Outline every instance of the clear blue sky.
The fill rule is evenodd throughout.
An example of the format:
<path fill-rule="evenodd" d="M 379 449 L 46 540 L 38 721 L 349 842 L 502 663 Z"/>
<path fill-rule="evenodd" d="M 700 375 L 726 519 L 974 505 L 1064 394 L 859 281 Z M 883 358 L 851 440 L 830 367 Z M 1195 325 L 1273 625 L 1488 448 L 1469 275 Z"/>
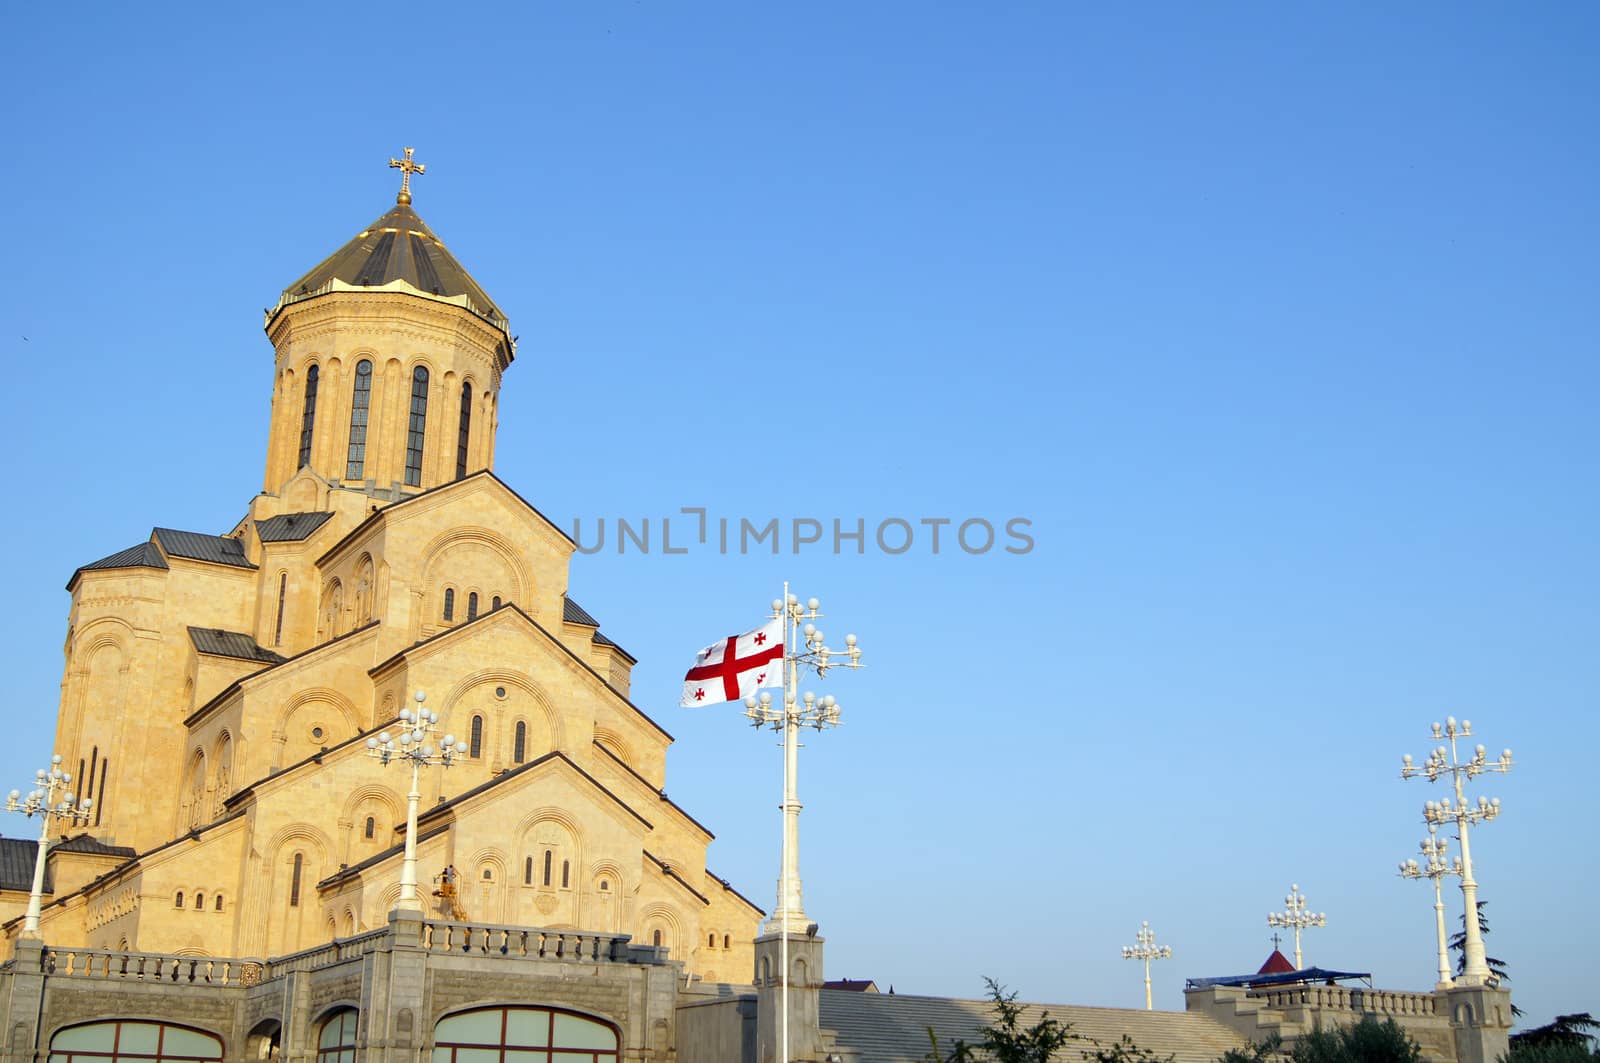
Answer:
<path fill-rule="evenodd" d="M 1600 10 L 1590 4 L 1248 5 L 709 5 L 638 2 L 422 8 L 337 5 L 13 7 L 0 48 L 6 115 L 0 315 L 13 512 L 0 534 L 13 573 L 3 627 L 14 724 L 0 768 L 20 783 L 49 751 L 71 570 L 167 527 L 224 532 L 260 487 L 272 360 L 259 315 L 284 286 L 393 203 L 389 155 L 418 147 L 417 209 L 508 313 L 522 346 L 505 383 L 496 471 L 556 521 L 659 518 L 697 504 L 734 519 L 1030 519 L 1032 552 L 853 554 L 602 553 L 574 560 L 571 591 L 637 657 L 634 698 L 674 734 L 668 791 L 717 833 L 710 866 L 766 907 L 777 875 L 778 751 L 727 708 L 676 710 L 678 681 L 698 647 L 757 620 L 785 577 L 829 608 L 828 635 L 859 632 L 871 670 L 833 682 L 847 721 L 802 752 L 806 905 L 829 939 L 828 971 L 922 993 L 976 995 L 991 974 L 1033 999 L 1138 1006 L 1141 973 L 1117 953 L 1146 918 L 1177 956 L 1157 965 L 1157 1006 L 1181 1008 L 1181 978 L 1252 971 L 1271 947 L 1264 917 L 1297 880 L 1330 926 L 1306 934 L 1307 961 L 1370 972 L 1383 987 L 1427 988 L 1434 970 L 1431 890 L 1393 874 L 1417 844 L 1425 785 L 1396 778 L 1401 752 L 1424 753 L 1428 722 L 1454 712 L 1520 763 L 1488 786 L 1506 813 L 1473 837 L 1492 938 L 1531 1020 L 1599 1006 L 1592 767 L 1599 752 L 1597 562 L 1597 52 Z"/>

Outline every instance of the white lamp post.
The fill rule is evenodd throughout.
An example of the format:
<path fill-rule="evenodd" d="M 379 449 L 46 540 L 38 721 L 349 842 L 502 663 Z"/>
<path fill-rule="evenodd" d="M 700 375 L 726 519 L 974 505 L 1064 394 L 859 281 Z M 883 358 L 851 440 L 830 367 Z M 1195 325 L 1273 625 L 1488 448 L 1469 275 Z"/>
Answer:
<path fill-rule="evenodd" d="M 1268 914 L 1267 919 L 1268 926 L 1290 928 L 1294 929 L 1295 945 L 1295 965 L 1297 971 L 1303 969 L 1300 935 L 1303 928 L 1326 927 L 1326 913 L 1313 913 L 1306 911 L 1306 898 L 1299 892 L 1298 883 L 1293 883 L 1289 894 L 1285 898 L 1286 911 Z"/>
<path fill-rule="evenodd" d="M 798 734 L 800 727 L 824 728 L 839 725 L 841 708 L 832 694 L 818 698 L 813 692 L 798 693 L 801 670 L 810 667 L 820 679 L 832 668 L 861 668 L 861 654 L 855 634 L 845 635 L 845 650 L 830 650 L 813 621 L 823 618 L 816 597 L 802 603 L 784 584 L 784 598 L 772 601 L 772 617 L 785 620 L 783 706 L 775 708 L 770 692 L 745 699 L 745 715 L 757 729 L 768 725 L 782 732 L 784 751 L 783 845 L 776 911 L 767 919 L 767 931 L 780 933 L 780 964 L 783 969 L 782 992 L 781 1061 L 787 1063 L 789 1047 L 788 1022 L 788 938 L 790 926 L 807 927 L 798 866 L 798 825 L 801 806 L 797 796 Z"/>
<path fill-rule="evenodd" d="M 1428 823 L 1429 838 L 1423 840 L 1419 847 L 1425 861 L 1420 864 L 1414 857 L 1400 864 L 1400 876 L 1411 879 L 1427 878 L 1433 881 L 1435 893 L 1435 904 L 1438 951 L 1439 981 L 1436 988 L 1448 988 L 1454 984 L 1450 974 L 1447 949 L 1447 940 L 1441 882 L 1445 875 L 1461 875 L 1463 870 L 1460 858 L 1455 858 L 1453 864 L 1446 859 L 1447 841 L 1437 836 L 1437 826 L 1433 822 Z"/>
<path fill-rule="evenodd" d="M 1465 985 L 1495 984 L 1487 964 L 1477 914 L 1477 887 L 1473 874 L 1469 838 L 1470 824 L 1495 819 L 1500 811 L 1500 798 L 1488 799 L 1480 795 L 1475 806 L 1468 803 L 1464 792 L 1464 782 L 1486 772 L 1508 773 L 1513 764 L 1511 749 L 1504 749 L 1497 761 L 1489 762 L 1483 744 L 1476 745 L 1472 756 L 1464 762 L 1459 759 L 1456 740 L 1473 736 L 1469 720 L 1458 721 L 1451 715 L 1444 725 L 1432 724 L 1432 735 L 1435 739 L 1448 738 L 1448 746 L 1441 744 L 1430 752 L 1421 767 L 1415 766 L 1409 753 L 1403 757 L 1402 779 L 1424 776 L 1432 783 L 1447 775 L 1453 784 L 1454 800 L 1449 796 L 1425 804 L 1424 821 L 1435 826 L 1454 822 L 1460 847 L 1461 887 L 1464 903 L 1464 962 L 1461 983 Z"/>
<path fill-rule="evenodd" d="M 416 829 L 420 792 L 420 768 L 437 764 L 448 768 L 455 757 L 468 751 L 467 743 L 456 741 L 454 734 L 446 734 L 438 751 L 426 740 L 436 729 L 438 714 L 421 707 L 426 697 L 424 690 L 417 690 L 414 695 L 417 708 L 400 710 L 402 729 L 395 738 L 385 731 L 366 741 L 369 756 L 377 758 L 386 766 L 395 760 L 409 761 L 411 768 L 411 786 L 407 798 L 407 822 L 399 904 L 402 908 L 419 911 L 422 907 L 417 891 L 416 858 Z"/>
<path fill-rule="evenodd" d="M 34 789 L 24 796 L 18 789 L 10 791 L 5 808 L 11 812 L 21 812 L 30 817 L 37 815 L 41 817 L 41 830 L 37 846 L 35 868 L 22 937 L 38 938 L 47 855 L 51 840 L 53 819 L 71 826 L 86 825 L 94 802 L 90 797 L 78 803 L 72 793 L 65 793 L 57 801 L 57 794 L 72 783 L 72 775 L 60 768 L 62 757 L 58 754 L 52 757 L 50 769 L 36 772 Z"/>
<path fill-rule="evenodd" d="M 1150 928 L 1149 922 L 1145 919 L 1137 936 L 1138 945 L 1133 947 L 1124 946 L 1121 951 L 1124 959 L 1133 959 L 1142 960 L 1144 964 L 1144 978 L 1147 1010 L 1153 1010 L 1150 965 L 1152 960 L 1170 958 L 1172 954 L 1171 946 L 1155 946 L 1155 933 Z"/>

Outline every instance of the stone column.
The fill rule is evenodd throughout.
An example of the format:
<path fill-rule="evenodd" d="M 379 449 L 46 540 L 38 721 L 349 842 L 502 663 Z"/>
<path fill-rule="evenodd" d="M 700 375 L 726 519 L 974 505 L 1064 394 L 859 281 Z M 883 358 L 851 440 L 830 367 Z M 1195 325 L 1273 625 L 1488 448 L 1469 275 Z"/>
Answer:
<path fill-rule="evenodd" d="M 1495 1063 L 1509 1051 L 1509 1032 L 1511 1025 L 1511 999 L 1509 990 L 1485 985 L 1467 985 L 1454 987 L 1437 992 L 1434 996 L 1449 1017 L 1455 1040 L 1458 1063 Z"/>
<path fill-rule="evenodd" d="M 820 1063 L 824 1058 L 819 1011 L 819 992 L 823 979 L 824 939 L 791 931 L 788 942 L 788 973 L 784 972 L 782 961 L 782 934 L 771 934 L 755 939 L 757 1003 L 757 1063 L 777 1063 L 781 1058 L 780 1046 L 783 1026 L 784 978 L 788 977 L 788 1038 L 790 1063 Z"/>

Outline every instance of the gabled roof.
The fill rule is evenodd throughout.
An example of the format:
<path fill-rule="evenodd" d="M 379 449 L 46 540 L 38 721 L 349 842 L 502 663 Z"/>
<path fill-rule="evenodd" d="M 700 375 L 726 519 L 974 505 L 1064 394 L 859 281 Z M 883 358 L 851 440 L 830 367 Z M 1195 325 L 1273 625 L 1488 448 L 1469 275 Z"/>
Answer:
<path fill-rule="evenodd" d="M 315 885 L 321 889 L 358 875 L 365 870 L 404 853 L 405 843 L 401 842 L 355 864 L 340 869 Z M 449 829 L 448 824 L 417 834 L 418 845 L 435 837 Z"/>
<path fill-rule="evenodd" d="M 479 615 L 474 619 L 442 630 L 397 652 L 368 670 L 369 676 L 376 677 L 422 648 L 471 630 L 492 620 L 513 613 L 523 619 L 535 630 L 547 638 L 552 646 L 596 679 L 603 690 L 635 713 L 637 717 L 670 741 L 673 737 L 657 722 L 608 683 L 589 662 L 578 656 L 562 641 L 542 626 L 513 601 Z"/>
<path fill-rule="evenodd" d="M 317 511 L 280 514 L 255 522 L 258 538 L 263 542 L 301 541 L 309 537 L 329 519 L 333 516 L 332 512 Z"/>
<path fill-rule="evenodd" d="M 677 883 L 700 901 L 706 906 L 710 906 L 710 899 L 696 889 L 673 868 L 647 850 L 643 850 L 643 855 L 661 871 L 664 876 Z"/>
<path fill-rule="evenodd" d="M 685 810 L 672 801 L 664 790 L 657 787 L 610 749 L 596 741 L 592 743 L 592 748 L 603 754 L 641 784 L 659 797 L 662 802 L 668 805 L 706 835 L 708 840 L 714 840 L 714 834 Z"/>
<path fill-rule="evenodd" d="M 577 543 L 544 514 L 491 471 L 484 468 L 463 478 L 446 482 L 376 509 L 329 548 L 317 560 L 318 565 L 326 565 L 349 544 L 362 538 L 375 523 L 388 520 L 393 514 L 424 499 L 430 499 L 439 493 L 456 489 L 483 480 L 496 484 L 516 501 L 540 519 L 554 533 L 576 549 Z"/>
<path fill-rule="evenodd" d="M 262 647 L 248 634 L 213 628 L 203 628 L 188 626 L 188 633 L 197 652 L 202 654 L 275 664 L 287 660 L 283 656 Z"/>
<path fill-rule="evenodd" d="M 628 814 L 650 830 L 654 829 L 653 824 L 616 794 L 578 765 L 560 750 L 548 753 L 476 786 L 449 800 L 441 802 L 424 811 L 419 817 L 419 824 L 433 819 L 471 799 L 489 790 L 506 783 L 544 764 L 556 761 L 563 762 Z"/>
<path fill-rule="evenodd" d="M 823 989 L 851 992 L 868 992 L 875 993 L 880 992 L 874 980 L 869 979 L 861 980 L 846 979 L 826 980 L 823 984 Z"/>
<path fill-rule="evenodd" d="M 163 528 L 155 528 L 152 533 L 154 541 L 170 556 L 247 569 L 257 568 L 245 556 L 243 544 L 235 538 Z"/>

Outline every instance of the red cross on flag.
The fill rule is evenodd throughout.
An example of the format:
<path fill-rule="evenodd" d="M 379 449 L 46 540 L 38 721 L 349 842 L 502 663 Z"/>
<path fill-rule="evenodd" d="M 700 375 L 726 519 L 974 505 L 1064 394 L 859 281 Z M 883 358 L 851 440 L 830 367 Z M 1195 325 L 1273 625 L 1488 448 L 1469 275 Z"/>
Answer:
<path fill-rule="evenodd" d="M 732 636 L 706 647 L 697 654 L 695 664 L 687 673 L 680 705 L 686 707 L 744 699 L 760 688 L 783 686 L 783 618 L 775 618 L 762 627 L 740 635 Z"/>

